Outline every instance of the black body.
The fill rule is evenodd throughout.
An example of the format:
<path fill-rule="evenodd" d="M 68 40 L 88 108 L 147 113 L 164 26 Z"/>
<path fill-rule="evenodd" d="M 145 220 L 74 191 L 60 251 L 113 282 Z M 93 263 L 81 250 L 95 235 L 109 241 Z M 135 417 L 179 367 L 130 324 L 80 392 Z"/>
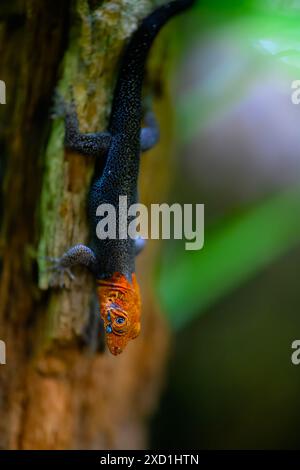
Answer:
<path fill-rule="evenodd" d="M 141 147 L 140 135 L 141 131 L 142 107 L 141 102 L 142 86 L 145 64 L 149 50 L 157 34 L 161 28 L 170 18 L 193 4 L 195 0 L 177 0 L 169 3 L 159 8 L 143 20 L 137 31 L 133 35 L 125 51 L 120 69 L 115 91 L 108 131 L 111 137 L 107 152 L 105 165 L 96 163 L 95 175 L 89 196 L 89 218 L 91 226 L 92 240 L 92 248 L 99 262 L 97 277 L 108 277 L 115 272 L 120 272 L 130 278 L 135 268 L 135 244 L 133 239 L 121 240 L 99 240 L 96 235 L 96 226 L 100 219 L 96 214 L 97 207 L 101 204 L 106 203 L 112 204 L 117 210 L 119 202 L 119 196 L 127 196 L 128 206 L 137 202 L 137 189 Z"/>

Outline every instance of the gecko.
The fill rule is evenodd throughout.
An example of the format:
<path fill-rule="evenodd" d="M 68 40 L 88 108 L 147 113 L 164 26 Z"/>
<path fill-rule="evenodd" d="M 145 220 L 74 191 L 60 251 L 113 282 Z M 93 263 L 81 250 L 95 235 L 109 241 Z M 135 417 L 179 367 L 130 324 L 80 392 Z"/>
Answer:
<path fill-rule="evenodd" d="M 135 272 L 135 257 L 143 248 L 144 242 L 141 238 L 113 239 L 97 239 L 96 227 L 100 219 L 96 212 L 99 205 L 108 203 L 114 206 L 119 218 L 118 205 L 120 195 L 127 196 L 128 206 L 137 203 L 137 187 L 141 152 L 151 149 L 159 140 L 159 132 L 155 117 L 151 110 L 147 112 L 144 119 L 145 127 L 142 128 L 142 88 L 145 65 L 149 50 L 159 31 L 170 18 L 191 6 L 195 0 L 176 0 L 159 7 L 143 20 L 130 39 L 123 55 L 115 88 L 108 128 L 107 132 L 80 133 L 74 101 L 65 109 L 65 147 L 71 151 L 95 158 L 95 170 L 88 198 L 88 219 L 90 224 L 91 240 L 90 246 L 78 244 L 70 248 L 59 258 L 55 258 L 53 268 L 59 277 L 67 275 L 74 280 L 72 268 L 77 265 L 82 265 L 88 268 L 95 277 L 101 317 L 103 321 L 107 347 L 113 355 L 118 355 L 123 351 L 128 342 L 139 335 L 141 327 L 141 300 L 139 287 Z"/>

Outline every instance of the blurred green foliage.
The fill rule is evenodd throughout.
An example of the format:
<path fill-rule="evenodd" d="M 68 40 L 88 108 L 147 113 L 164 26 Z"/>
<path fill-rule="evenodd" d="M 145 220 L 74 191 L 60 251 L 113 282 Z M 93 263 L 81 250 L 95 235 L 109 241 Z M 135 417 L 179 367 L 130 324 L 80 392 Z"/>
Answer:
<path fill-rule="evenodd" d="M 157 279 L 159 294 L 170 323 L 175 332 L 166 390 L 159 410 L 153 422 L 152 448 L 187 449 L 299 449 L 298 433 L 300 417 L 298 402 L 300 382 L 299 368 L 291 363 L 292 341 L 299 337 L 300 326 L 299 305 L 300 221 L 300 184 L 280 186 L 257 193 L 246 203 L 236 190 L 234 202 L 213 205 L 214 200 L 222 197 L 223 188 L 209 187 L 201 188 L 201 179 L 194 176 L 187 183 L 179 173 L 171 199 L 177 201 L 206 203 L 205 247 L 199 252 L 186 252 L 182 242 L 165 241 L 163 257 Z M 251 94 L 251 83 L 271 76 L 286 87 L 284 96 L 289 100 L 291 81 L 300 78 L 300 0 L 200 0 L 192 11 L 176 20 L 172 42 L 177 63 L 187 54 L 197 59 L 197 46 L 205 47 L 207 37 L 219 40 L 229 38 L 229 45 L 237 43 L 240 54 L 231 56 L 232 47 L 223 62 L 200 74 L 200 79 L 190 79 L 184 62 L 185 88 L 174 94 L 177 116 L 178 153 L 184 165 L 184 151 L 188 146 L 200 155 L 206 151 L 192 142 L 206 126 L 217 121 L 220 115 L 226 118 L 228 110 Z M 281 122 L 281 101 L 275 99 L 272 108 L 275 123 Z M 281 162 L 283 173 L 287 168 L 286 147 L 282 146 L 275 155 Z M 217 180 L 222 187 L 223 175 L 220 170 Z M 289 135 L 288 122 L 281 130 Z M 229 134 L 239 141 L 238 131 Z M 257 184 L 254 172 L 250 181 Z M 263 162 L 272 166 L 272 158 Z M 200 168 L 207 170 L 208 160 Z M 288 139 L 281 139 L 291 148 Z M 199 67 L 205 67 L 205 53 L 204 60 Z M 240 161 L 245 158 L 241 150 Z M 196 187 L 190 188 L 192 180 Z M 266 138 L 273 138 L 270 132 Z M 261 129 L 262 140 L 265 132 Z"/>
<path fill-rule="evenodd" d="M 236 43 L 244 45 L 245 53 L 249 55 L 255 51 L 261 53 L 261 60 L 270 60 L 282 67 L 294 78 L 300 68 L 300 32 L 299 28 L 300 12 L 300 2 L 284 0 L 267 0 L 229 1 L 219 0 L 212 2 L 207 0 L 199 2 L 190 14 L 185 19 L 186 25 L 184 37 L 177 34 L 176 28 L 173 29 L 172 43 L 174 48 L 174 55 L 177 57 L 187 51 L 188 46 L 192 47 L 208 32 L 217 31 L 221 28 L 228 28 L 232 37 Z M 179 109 L 177 117 L 182 142 L 188 142 L 199 129 L 199 125 L 204 125 L 213 113 L 220 111 L 229 100 L 233 100 L 240 89 L 247 86 L 247 74 L 251 74 L 251 70 L 243 70 L 243 64 L 235 63 L 230 63 L 227 68 L 220 69 L 218 75 L 210 76 L 208 82 L 185 92 L 179 99 L 177 105 Z M 219 92 L 214 98 L 211 93 L 211 89 L 215 91 L 218 86 Z"/>
<path fill-rule="evenodd" d="M 206 234 L 206 241 L 203 249 L 199 251 L 185 251 L 183 246 L 174 253 L 166 256 L 160 273 L 159 291 L 162 301 L 173 327 L 177 328 L 182 326 L 196 315 L 202 313 L 213 303 L 248 279 L 281 255 L 299 243 L 300 235 L 300 187 L 277 195 L 219 223 L 217 227 L 209 229 Z"/>
<path fill-rule="evenodd" d="M 166 254 L 159 274 L 158 287 L 161 299 L 172 325 L 176 328 L 183 326 L 190 320 L 204 311 L 212 304 L 239 286 L 284 253 L 300 242 L 300 222 L 295 214 L 299 214 L 300 196 L 299 188 L 294 188 L 257 202 L 251 207 L 229 217 L 225 214 L 216 227 L 206 227 L 206 244 L 200 252 L 187 252 L 181 247 Z M 187 33 L 184 39 L 174 33 L 177 55 L 198 42 L 207 31 L 213 31 L 225 27 L 230 29 L 233 38 L 258 54 L 283 68 L 296 79 L 295 73 L 300 67 L 300 3 L 292 0 L 246 0 L 218 0 L 213 2 L 205 0 L 198 3 L 184 19 Z M 208 83 L 200 86 L 196 83 L 193 88 L 185 91 L 179 99 L 177 122 L 181 145 L 191 141 L 213 113 L 217 113 L 227 105 L 228 101 L 236 99 L 239 90 L 247 80 L 237 63 L 235 68 L 231 65 L 216 77 L 209 77 Z M 220 92 L 214 97 L 210 90 L 218 87 Z"/>

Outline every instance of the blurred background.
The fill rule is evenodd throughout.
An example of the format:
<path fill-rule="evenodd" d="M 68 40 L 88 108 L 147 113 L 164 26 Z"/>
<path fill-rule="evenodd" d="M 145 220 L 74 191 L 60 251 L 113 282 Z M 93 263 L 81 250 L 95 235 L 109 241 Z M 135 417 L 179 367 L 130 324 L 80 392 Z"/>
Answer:
<path fill-rule="evenodd" d="M 184 241 L 168 241 L 164 243 L 163 256 L 156 274 L 156 286 L 174 336 L 163 396 L 151 426 L 152 448 L 195 448 L 199 449 L 228 448 L 299 448 L 298 429 L 300 422 L 298 399 L 300 391 L 300 368 L 291 363 L 292 341 L 300 338 L 299 292 L 300 238 L 300 107 L 291 102 L 292 82 L 300 78 L 300 2 L 295 0 L 249 0 L 244 2 L 223 0 L 211 2 L 207 0 L 198 3 L 189 13 L 175 20 L 168 32 L 173 53 L 172 98 L 176 115 L 175 132 L 176 141 L 172 170 L 178 174 L 168 202 L 205 203 L 205 245 L 201 251 L 185 251 Z"/>

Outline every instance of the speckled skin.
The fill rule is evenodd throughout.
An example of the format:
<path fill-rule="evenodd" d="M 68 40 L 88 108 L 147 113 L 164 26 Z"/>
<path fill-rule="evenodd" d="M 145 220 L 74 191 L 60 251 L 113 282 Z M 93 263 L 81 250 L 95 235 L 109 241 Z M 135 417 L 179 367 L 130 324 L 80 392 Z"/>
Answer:
<path fill-rule="evenodd" d="M 160 29 L 170 17 L 192 4 L 194 2 L 185 0 L 172 2 L 159 8 L 144 20 L 132 37 L 126 51 L 120 68 L 118 81 L 116 87 L 108 131 L 112 138 L 104 170 L 101 177 L 96 173 L 89 197 L 89 210 L 92 227 L 92 234 L 95 234 L 95 228 L 99 219 L 96 216 L 96 209 L 100 203 L 107 202 L 118 208 L 119 195 L 127 195 L 129 205 L 137 203 L 137 187 L 140 158 L 140 135 L 142 112 L 141 96 L 145 62 L 152 43 Z M 115 272 L 121 272 L 129 278 L 135 269 L 135 252 L 134 241 L 129 238 L 125 240 L 99 240 L 93 236 L 93 247 L 101 262 L 101 277 L 113 274 Z"/>
<path fill-rule="evenodd" d="M 88 206 L 91 235 L 91 248 L 81 245 L 70 248 L 57 262 L 56 269 L 66 271 L 70 275 L 69 268 L 79 263 L 87 266 L 94 274 L 97 280 L 100 311 L 106 330 L 108 347 L 113 354 L 119 354 L 130 339 L 135 338 L 140 330 L 140 300 L 138 288 L 134 273 L 135 269 L 135 258 L 138 247 L 133 239 L 101 240 L 97 238 L 96 227 L 100 219 L 96 214 L 98 206 L 104 203 L 112 204 L 116 209 L 118 218 L 119 196 L 127 196 L 127 207 L 137 202 L 137 186 L 141 151 L 151 148 L 158 140 L 158 130 L 152 113 L 147 114 L 146 123 L 149 127 L 141 130 L 142 110 L 141 97 L 145 63 L 150 48 L 161 27 L 172 17 L 192 5 L 195 0 L 178 0 L 169 3 L 159 8 L 142 21 L 141 25 L 133 35 L 124 53 L 116 86 L 108 130 L 106 133 L 80 134 L 74 105 L 70 107 L 66 115 L 66 132 L 65 141 L 66 147 L 83 154 L 96 157 L 95 173 L 89 195 Z M 116 318 L 117 311 L 121 312 L 120 319 Z M 118 326 L 117 333 L 113 326 L 115 322 Z M 116 297 L 119 303 L 116 308 Z"/>

